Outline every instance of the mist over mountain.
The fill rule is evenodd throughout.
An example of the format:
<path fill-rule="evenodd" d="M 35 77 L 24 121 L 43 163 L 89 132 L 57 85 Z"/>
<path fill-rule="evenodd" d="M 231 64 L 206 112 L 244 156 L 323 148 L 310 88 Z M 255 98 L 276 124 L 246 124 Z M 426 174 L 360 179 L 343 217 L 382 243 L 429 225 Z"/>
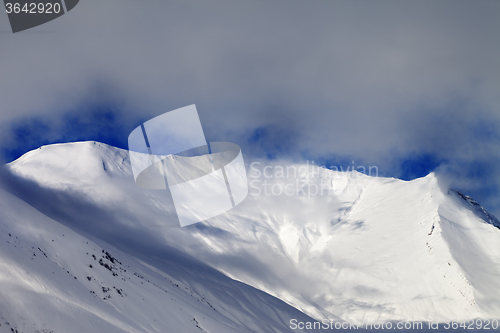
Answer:
<path fill-rule="evenodd" d="M 324 321 L 377 322 L 400 321 L 444 322 L 500 318 L 500 222 L 465 193 L 449 188 L 434 174 L 410 181 L 370 176 L 354 171 L 342 172 L 282 161 L 246 161 L 250 193 L 245 201 L 229 212 L 203 222 L 180 228 L 169 191 L 143 190 L 134 183 L 127 151 L 96 142 L 80 142 L 41 147 L 4 166 L 1 171 L 0 210 L 0 299 L 0 333 L 5 328 L 22 331 L 93 332 L 291 332 L 290 319 L 305 322 Z"/>

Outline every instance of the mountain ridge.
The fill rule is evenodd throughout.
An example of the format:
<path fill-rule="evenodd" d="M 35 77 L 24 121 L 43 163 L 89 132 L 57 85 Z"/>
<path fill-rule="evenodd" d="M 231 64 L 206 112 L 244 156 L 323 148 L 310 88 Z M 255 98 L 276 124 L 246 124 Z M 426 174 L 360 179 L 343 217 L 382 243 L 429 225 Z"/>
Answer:
<path fill-rule="evenodd" d="M 29 153 L 6 166 L 3 177 L 5 186 L 13 193 L 47 215 L 84 234 L 92 235 L 114 246 L 130 248 L 139 253 L 151 253 L 167 245 L 216 269 L 231 277 L 271 294 L 316 319 L 364 321 L 411 320 L 441 321 L 500 317 L 500 287 L 493 277 L 500 273 L 499 231 L 469 208 L 470 202 L 450 195 L 440 185 L 435 173 L 412 181 L 372 177 L 353 172 L 345 173 L 308 167 L 307 174 L 294 177 L 266 179 L 275 187 L 297 184 L 304 192 L 316 188 L 328 188 L 328 195 L 308 197 L 304 195 L 258 195 L 252 194 L 236 209 L 205 222 L 181 229 L 176 225 L 175 210 L 169 200 L 167 191 L 146 191 L 134 186 L 126 151 L 95 142 L 84 142 L 45 147 Z M 249 184 L 262 189 L 264 177 L 253 177 L 249 170 Z M 276 168 L 283 161 L 265 163 Z M 287 162 L 287 166 L 305 167 Z M 97 224 L 96 219 L 107 220 Z"/>

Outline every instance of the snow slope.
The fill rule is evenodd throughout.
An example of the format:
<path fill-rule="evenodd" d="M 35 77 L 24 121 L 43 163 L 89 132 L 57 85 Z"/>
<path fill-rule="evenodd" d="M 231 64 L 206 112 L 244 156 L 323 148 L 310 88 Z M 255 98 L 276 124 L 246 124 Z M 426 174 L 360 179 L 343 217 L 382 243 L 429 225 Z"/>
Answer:
<path fill-rule="evenodd" d="M 249 286 L 231 279 L 203 263 L 166 245 L 156 248 L 134 250 L 124 246 L 125 251 L 120 250 L 93 235 L 75 231 L 43 214 L 20 199 L 0 189 L 0 332 L 118 332 L 288 332 L 290 319 L 294 318 L 303 321 L 315 320 L 276 298 Z M 68 195 L 61 195 L 60 200 L 71 200 L 70 195 L 75 189 L 69 183 L 80 177 L 74 174 L 74 178 L 62 178 L 58 185 Z M 86 207 L 80 207 L 78 214 L 86 216 Z M 101 215 L 96 223 L 105 223 L 106 215 Z M 55 184 L 56 179 L 47 174 L 46 180 Z M 83 147 L 89 144 L 78 144 L 70 147 Z"/>
<path fill-rule="evenodd" d="M 85 328 L 91 317 L 116 330 L 154 331 L 171 324 L 197 329 L 193 317 L 205 331 L 272 331 L 270 327 L 287 332 L 289 319 L 303 314 L 292 306 L 318 320 L 325 319 L 375 322 L 392 320 L 433 321 L 465 320 L 479 318 L 500 318 L 500 231 L 497 220 L 465 195 L 442 187 L 434 174 L 409 182 L 393 179 L 366 176 L 356 172 L 337 172 L 303 165 L 262 162 L 260 167 L 269 166 L 267 178 L 262 172 L 249 173 L 250 195 L 242 204 L 221 216 L 184 228 L 179 228 L 168 191 L 142 190 L 134 184 L 126 151 L 92 142 L 48 146 L 28 153 L 5 167 L 3 173 L 4 187 L 18 198 L 2 192 L 2 258 L 7 258 L 3 265 L 16 267 L 13 274 L 2 271 L 1 281 L 15 281 L 28 297 L 40 297 L 47 285 L 79 284 L 83 302 L 68 304 L 79 294 L 67 295 L 73 287 L 60 287 L 46 311 L 52 313 L 61 306 L 71 310 L 60 322 L 71 323 L 74 315 Z M 120 261 L 111 271 L 98 264 L 103 248 Z M 25 260 L 18 259 L 19 251 L 10 252 L 13 234 L 22 236 Z M 40 264 L 40 277 L 26 278 L 34 260 L 49 260 Z M 0 293 L 13 301 L 21 295 L 1 282 Z M 50 264 L 57 266 L 64 274 L 56 279 L 51 276 Z M 286 302 L 281 302 L 244 284 L 231 280 L 227 276 L 269 293 Z M 168 302 L 153 294 L 162 293 L 179 293 Z M 132 273 L 137 273 L 152 282 L 149 291 L 142 290 L 144 281 Z M 281 176 L 280 167 L 306 171 Z M 97 269 L 103 272 L 89 281 L 85 278 Z M 112 287 L 123 289 L 128 296 L 121 297 Z M 39 246 L 49 258 L 35 252 Z M 143 294 L 148 292 L 147 302 L 140 303 Z M 280 188 L 292 189 L 290 193 L 278 192 Z M 178 309 L 174 300 L 185 302 Z M 323 195 L 313 193 L 324 188 Z M 32 250 L 38 256 L 31 260 Z M 118 303 L 127 297 L 132 301 Z M 41 320 L 29 325 L 47 323 Z M 193 310 L 182 312 L 183 306 Z M 176 288 L 180 281 L 185 288 Z M 93 268 L 82 266 L 88 262 Z M 241 301 L 241 293 L 248 295 Z M 263 307 L 274 310 L 256 310 Z M 101 300 L 111 294 L 111 299 Z M 103 286 L 111 291 L 103 292 Z"/>

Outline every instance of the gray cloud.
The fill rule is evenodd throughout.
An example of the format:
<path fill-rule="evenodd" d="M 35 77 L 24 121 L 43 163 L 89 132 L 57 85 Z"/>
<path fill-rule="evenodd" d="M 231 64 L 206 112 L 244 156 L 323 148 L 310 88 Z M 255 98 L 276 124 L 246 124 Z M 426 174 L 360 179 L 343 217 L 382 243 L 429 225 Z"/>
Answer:
<path fill-rule="evenodd" d="M 496 1 L 270 1 L 178 1 L 86 0 L 61 18 L 26 32 L 9 34 L 6 14 L 0 14 L 0 121 L 5 126 L 14 122 L 35 117 L 54 123 L 67 114 L 77 114 L 90 106 L 109 103 L 117 106 L 117 115 L 130 130 L 139 120 L 196 102 L 208 139 L 237 141 L 248 152 L 258 155 L 258 150 L 291 156 L 348 156 L 380 165 L 381 170 L 397 173 L 397 164 L 407 157 L 431 154 L 444 163 L 440 170 L 464 185 L 487 181 L 492 189 L 484 197 L 492 203 L 499 201 L 500 176 L 498 172 L 500 111 L 500 3 Z M 477 177 L 470 173 L 478 168 L 477 163 L 487 170 Z M 3 131 L 3 142 L 9 142 L 9 131 Z"/>

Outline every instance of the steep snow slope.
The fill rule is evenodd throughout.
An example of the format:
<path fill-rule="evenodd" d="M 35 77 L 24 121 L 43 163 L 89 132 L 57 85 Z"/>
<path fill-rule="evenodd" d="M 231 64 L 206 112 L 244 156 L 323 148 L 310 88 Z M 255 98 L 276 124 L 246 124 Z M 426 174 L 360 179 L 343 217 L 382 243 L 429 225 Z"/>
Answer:
<path fill-rule="evenodd" d="M 267 176 L 250 174 L 251 194 L 242 204 L 229 212 L 205 222 L 182 228 L 178 228 L 172 203 L 167 191 L 146 191 L 135 186 L 131 175 L 127 152 L 98 143 L 87 142 L 50 146 L 28 153 L 5 168 L 4 180 L 10 191 L 43 213 L 96 242 L 103 241 L 119 250 L 147 260 L 171 255 L 171 247 L 198 259 L 236 279 L 249 284 L 276 296 L 317 319 L 325 318 L 364 321 L 399 320 L 425 320 L 442 321 L 500 317 L 500 231 L 491 215 L 481 215 L 471 201 L 454 191 L 441 188 L 435 174 L 409 182 L 385 178 L 370 177 L 354 172 L 337 172 L 300 165 L 286 164 L 284 168 L 308 170 L 281 176 L 278 162 L 260 165 L 269 167 Z M 201 295 L 202 291 L 190 286 L 193 291 Z M 148 264 L 158 268 L 157 261 Z M 279 193 L 279 188 L 292 190 Z"/>
<path fill-rule="evenodd" d="M 193 258 L 165 245 L 158 249 L 133 251 L 127 247 L 122 251 L 89 234 L 85 237 L 43 214 L 16 197 L 0 189 L 0 332 L 222 332 L 288 332 L 290 319 L 294 318 L 303 321 L 315 321 L 306 315 L 272 296 L 229 278 Z M 69 182 L 75 179 L 65 178 L 59 186 L 66 191 L 75 191 Z M 98 223 L 106 223 L 104 214 Z M 85 216 L 86 212 L 83 208 L 78 213 Z"/>

